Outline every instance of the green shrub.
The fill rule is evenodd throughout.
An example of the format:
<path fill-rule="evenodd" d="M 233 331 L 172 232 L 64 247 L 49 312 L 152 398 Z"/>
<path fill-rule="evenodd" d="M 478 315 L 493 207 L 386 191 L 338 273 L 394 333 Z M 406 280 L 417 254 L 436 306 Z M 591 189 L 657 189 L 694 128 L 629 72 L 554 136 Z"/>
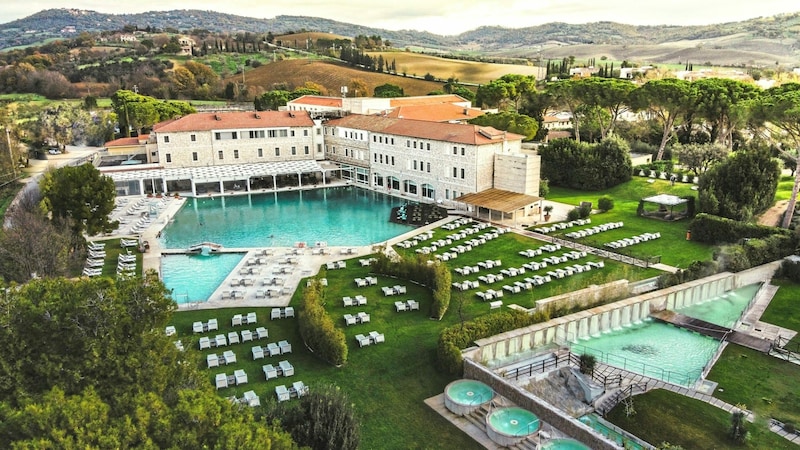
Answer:
<path fill-rule="evenodd" d="M 305 344 L 321 359 L 337 366 L 346 363 L 348 355 L 348 349 L 343 331 L 335 326 L 331 317 L 322 306 L 322 286 L 318 281 L 314 281 L 311 285 L 304 290 L 301 299 L 298 317 L 299 330 Z"/>
<path fill-rule="evenodd" d="M 451 295 L 451 274 L 445 265 L 438 263 L 428 265 L 428 259 L 418 254 L 416 258 L 404 259 L 397 261 L 392 261 L 385 255 L 380 252 L 372 266 L 374 272 L 410 280 L 431 289 L 433 300 L 430 311 L 430 316 L 438 320 L 444 316 L 449 306 Z"/>
<path fill-rule="evenodd" d="M 599 198 L 597 203 L 599 211 L 605 212 L 610 211 L 614 206 L 614 201 L 609 195 L 604 195 Z"/>
<path fill-rule="evenodd" d="M 567 215 L 567 219 L 568 221 L 572 221 L 577 220 L 581 218 L 581 211 L 579 207 L 576 207 L 569 211 Z"/>
<path fill-rule="evenodd" d="M 699 213 L 690 224 L 690 228 L 692 232 L 692 240 L 709 244 L 731 243 L 739 241 L 746 238 L 761 238 L 776 234 L 782 234 L 789 235 L 789 231 L 772 227 L 742 222 L 726 218 L 704 213 Z"/>
<path fill-rule="evenodd" d="M 800 282 L 800 260 L 794 259 L 787 259 L 783 260 L 779 269 L 777 276 L 787 278 L 795 282 Z"/>

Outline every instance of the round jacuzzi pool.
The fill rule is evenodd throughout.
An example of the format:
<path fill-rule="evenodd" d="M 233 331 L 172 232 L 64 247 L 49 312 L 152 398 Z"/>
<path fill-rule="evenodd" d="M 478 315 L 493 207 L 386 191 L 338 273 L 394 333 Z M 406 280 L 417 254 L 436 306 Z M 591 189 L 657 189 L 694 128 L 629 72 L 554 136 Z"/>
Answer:
<path fill-rule="evenodd" d="M 540 427 L 540 420 L 535 414 L 522 408 L 516 407 L 509 407 L 495 410 L 487 416 L 487 433 L 492 440 L 496 443 L 503 446 L 511 446 L 520 442 L 529 436 L 537 433 Z"/>
<path fill-rule="evenodd" d="M 552 439 L 541 445 L 540 450 L 590 450 L 590 448 L 578 441 L 571 439 L 560 438 L 558 439 Z"/>
<path fill-rule="evenodd" d="M 466 379 L 452 381 L 445 389 L 444 396 L 445 405 L 452 413 L 460 415 L 465 415 L 469 414 L 484 404 L 492 400 L 494 393 L 488 385 L 479 381 Z"/>

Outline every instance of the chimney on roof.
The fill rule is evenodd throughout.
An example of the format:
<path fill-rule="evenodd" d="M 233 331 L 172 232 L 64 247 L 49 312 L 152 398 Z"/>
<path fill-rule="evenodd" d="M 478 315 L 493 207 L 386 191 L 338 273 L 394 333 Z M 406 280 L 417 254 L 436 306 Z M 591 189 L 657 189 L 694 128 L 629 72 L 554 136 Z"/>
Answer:
<path fill-rule="evenodd" d="M 254 115 L 254 116 L 256 119 L 260 119 L 261 118 L 259 114 L 256 112 Z"/>
<path fill-rule="evenodd" d="M 290 116 L 288 117 L 294 118 L 295 116 L 293 112 L 289 111 L 288 115 Z"/>
<path fill-rule="evenodd" d="M 468 110 L 469 109 L 465 108 L 463 110 L 463 114 L 468 116 L 469 115 Z"/>
<path fill-rule="evenodd" d="M 221 119 L 220 115 L 216 114 L 215 113 L 214 118 L 215 120 L 220 121 L 221 121 Z"/>

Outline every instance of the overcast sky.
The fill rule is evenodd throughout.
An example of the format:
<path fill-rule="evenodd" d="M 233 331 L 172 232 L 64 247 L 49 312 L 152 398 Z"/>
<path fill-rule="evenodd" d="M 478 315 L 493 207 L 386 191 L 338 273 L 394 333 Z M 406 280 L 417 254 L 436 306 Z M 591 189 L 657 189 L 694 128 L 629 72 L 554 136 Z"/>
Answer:
<path fill-rule="evenodd" d="M 438 34 L 455 34 L 486 25 L 497 25 L 512 28 L 526 27 L 551 22 L 581 23 L 603 21 L 612 21 L 636 25 L 691 25 L 721 23 L 783 13 L 800 11 L 800 5 L 791 0 L 540 0 L 460 0 L 445 2 L 438 0 L 403 0 L 387 1 L 365 0 L 230 0 L 226 1 L 196 0 L 161 0 L 157 2 L 151 0 L 112 2 L 105 0 L 35 0 L 31 1 L 3 0 L 0 10 L 0 24 L 33 14 L 44 9 L 67 7 L 109 13 L 138 13 L 150 11 L 181 9 L 209 10 L 259 18 L 270 18 L 280 15 L 306 15 L 394 30 L 403 29 L 425 30 Z"/>

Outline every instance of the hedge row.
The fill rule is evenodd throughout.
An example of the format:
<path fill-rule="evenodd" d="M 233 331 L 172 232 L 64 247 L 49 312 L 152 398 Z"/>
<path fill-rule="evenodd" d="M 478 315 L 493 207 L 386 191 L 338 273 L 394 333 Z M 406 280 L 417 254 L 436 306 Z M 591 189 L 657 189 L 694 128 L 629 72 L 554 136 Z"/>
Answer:
<path fill-rule="evenodd" d="M 316 280 L 303 292 L 299 309 L 298 323 L 301 336 L 308 347 L 321 359 L 337 366 L 344 364 L 347 360 L 348 352 L 345 335 L 341 329 L 336 328 L 333 321 L 322 305 L 323 293 L 321 284 Z"/>
<path fill-rule="evenodd" d="M 509 309 L 502 312 L 479 316 L 473 320 L 457 324 L 443 329 L 440 333 L 437 348 L 437 359 L 441 369 L 452 375 L 461 375 L 463 368 L 463 361 L 461 349 L 469 347 L 477 340 L 544 321 L 550 318 L 541 314 L 531 314 L 521 311 Z"/>
<path fill-rule="evenodd" d="M 798 242 L 797 237 L 788 233 L 780 233 L 758 239 L 745 239 L 741 244 L 734 244 L 721 247 L 714 255 L 714 259 L 719 263 L 721 269 L 733 272 L 738 272 L 773 261 L 779 260 L 794 253 L 797 248 Z"/>
<path fill-rule="evenodd" d="M 747 238 L 764 238 L 776 234 L 790 235 L 790 231 L 773 227 L 743 222 L 704 213 L 700 213 L 695 217 L 690 226 L 692 234 L 692 240 L 709 244 L 732 243 Z"/>
<path fill-rule="evenodd" d="M 451 274 L 444 264 L 428 264 L 429 259 L 419 256 L 415 258 L 393 261 L 383 254 L 379 254 L 372 266 L 373 272 L 410 280 L 430 288 L 432 292 L 433 301 L 430 310 L 430 317 L 441 320 L 449 306 L 451 295 Z"/>

